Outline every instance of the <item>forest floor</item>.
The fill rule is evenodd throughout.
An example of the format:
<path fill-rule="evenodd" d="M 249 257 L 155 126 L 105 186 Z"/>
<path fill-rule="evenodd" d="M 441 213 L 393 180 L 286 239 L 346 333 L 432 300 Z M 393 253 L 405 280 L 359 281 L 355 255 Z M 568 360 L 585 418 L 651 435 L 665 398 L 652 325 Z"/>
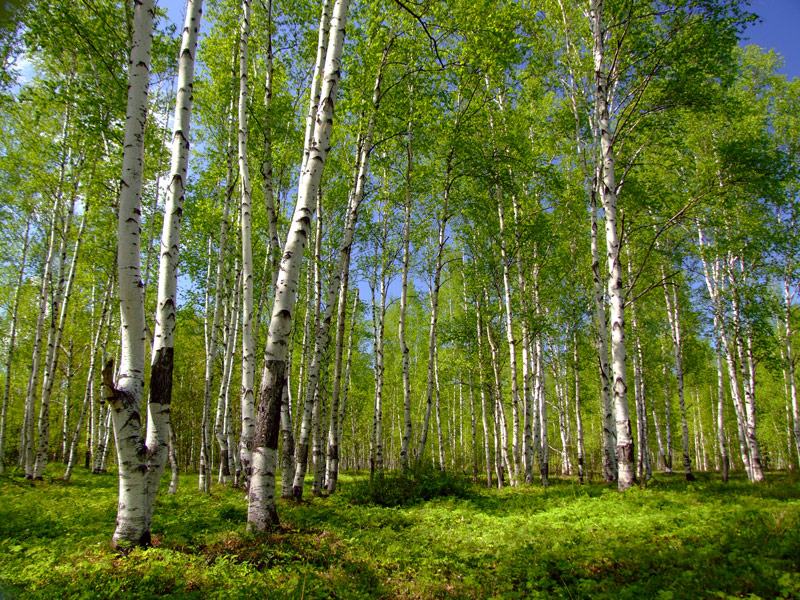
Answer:
<path fill-rule="evenodd" d="M 344 493 L 300 503 L 280 503 L 282 530 L 262 536 L 246 533 L 246 503 L 241 490 L 215 486 L 209 496 L 197 492 L 197 478 L 183 475 L 178 495 L 166 495 L 167 472 L 153 522 L 154 547 L 123 557 L 109 549 L 116 511 L 116 474 L 93 475 L 77 471 L 68 485 L 57 480 L 63 465 L 50 465 L 44 481 L 31 485 L 13 474 L 0 476 L 0 598 L 269 598 L 318 599 L 401 598 L 800 598 L 800 481 L 791 475 L 770 473 L 763 485 L 751 485 L 738 475 L 725 486 L 714 473 L 688 485 L 680 477 L 659 475 L 646 489 L 636 488 L 622 494 L 603 484 L 580 486 L 575 481 L 555 479 L 547 490 L 537 486 L 491 490 L 476 488 L 465 498 L 444 497 L 401 508 L 351 505 Z M 354 485 L 354 477 L 344 475 L 342 486 Z"/>

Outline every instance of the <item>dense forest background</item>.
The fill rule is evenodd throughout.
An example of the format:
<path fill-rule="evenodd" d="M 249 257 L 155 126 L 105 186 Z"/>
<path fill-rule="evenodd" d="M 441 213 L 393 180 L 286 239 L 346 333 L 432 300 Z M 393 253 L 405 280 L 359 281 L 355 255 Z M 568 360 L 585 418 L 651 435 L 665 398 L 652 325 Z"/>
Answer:
<path fill-rule="evenodd" d="M 781 56 L 737 41 L 753 17 L 739 0 L 468 2 L 368 2 L 338 3 L 217 1 L 205 4 L 196 56 L 190 161 L 183 208 L 171 395 L 169 455 L 174 475 L 190 473 L 207 492 L 214 482 L 249 486 L 251 453 L 261 447 L 254 423 L 270 365 L 281 260 L 286 259 L 315 118 L 314 81 L 334 74 L 319 67 L 340 10 L 347 19 L 334 111 L 327 128 L 331 144 L 312 207 L 285 333 L 286 386 L 281 386 L 280 449 L 284 495 L 302 496 L 307 462 L 316 494 L 334 491 L 339 470 L 382 472 L 421 463 L 464 474 L 491 487 L 573 475 L 583 481 L 618 481 L 622 490 L 663 470 L 694 478 L 696 471 L 742 471 L 755 483 L 770 469 L 798 469 L 800 430 L 796 375 L 799 315 L 800 83 L 779 74 Z M 122 362 L 117 224 L 131 44 L 135 34 L 133 5 L 104 0 L 16 4 L 2 33 L 0 189 L 0 312 L 2 367 L 1 467 L 37 479 L 51 461 L 100 473 L 114 467 L 115 428 L 101 373 L 110 358 Z M 141 201 L 141 288 L 148 353 L 154 342 L 164 209 L 169 188 L 180 33 L 156 7 L 149 77 Z"/>

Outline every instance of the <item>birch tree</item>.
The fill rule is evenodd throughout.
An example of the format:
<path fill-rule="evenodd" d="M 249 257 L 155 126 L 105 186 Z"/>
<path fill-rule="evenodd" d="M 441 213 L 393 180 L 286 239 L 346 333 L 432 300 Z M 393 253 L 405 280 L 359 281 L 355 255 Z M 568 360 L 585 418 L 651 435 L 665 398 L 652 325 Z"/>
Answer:
<path fill-rule="evenodd" d="M 275 502 L 275 471 L 277 456 L 281 398 L 286 377 L 286 347 L 291 327 L 292 315 L 303 251 L 309 235 L 316 197 L 328 152 L 340 73 L 341 58 L 344 42 L 345 27 L 349 9 L 349 0 L 337 0 L 334 5 L 319 104 L 313 134 L 306 148 L 308 156 L 301 174 L 295 211 L 283 251 L 279 275 L 274 294 L 275 299 L 269 328 L 256 425 L 248 514 L 248 527 L 261 531 L 279 523 Z"/>

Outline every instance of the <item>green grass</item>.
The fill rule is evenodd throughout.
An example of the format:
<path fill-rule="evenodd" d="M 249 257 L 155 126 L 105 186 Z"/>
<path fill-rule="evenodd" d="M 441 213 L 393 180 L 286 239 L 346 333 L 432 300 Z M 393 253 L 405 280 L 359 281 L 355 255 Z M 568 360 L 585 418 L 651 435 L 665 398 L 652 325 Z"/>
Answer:
<path fill-rule="evenodd" d="M 754 486 L 739 478 L 724 486 L 712 476 L 687 485 L 677 477 L 661 477 L 651 486 L 621 494 L 604 485 L 580 486 L 571 481 L 557 480 L 546 491 L 539 487 L 485 491 L 477 488 L 465 498 L 444 497 L 397 508 L 356 505 L 347 502 L 347 487 L 356 485 L 352 477 L 342 476 L 343 494 L 299 504 L 280 504 L 283 529 L 263 536 L 245 532 L 246 504 L 241 490 L 217 487 L 209 497 L 196 492 L 196 477 L 184 476 L 177 496 L 160 495 L 153 524 L 155 547 L 122 557 L 109 549 L 116 508 L 116 476 L 76 473 L 68 486 L 49 477 L 33 486 L 17 478 L 0 477 L 0 598 L 155 598 L 363 598 L 800 598 L 800 483 L 784 474 L 770 474 L 763 485 Z M 60 465 L 51 465 L 50 475 L 60 474 Z"/>

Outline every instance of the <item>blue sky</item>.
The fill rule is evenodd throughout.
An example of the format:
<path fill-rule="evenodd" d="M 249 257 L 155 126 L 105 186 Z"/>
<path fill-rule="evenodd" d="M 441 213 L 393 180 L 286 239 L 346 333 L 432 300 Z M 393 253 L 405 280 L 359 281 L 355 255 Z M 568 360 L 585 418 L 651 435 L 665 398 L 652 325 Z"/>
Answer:
<path fill-rule="evenodd" d="M 786 64 L 782 72 L 791 78 L 800 77 L 800 37 L 798 37 L 800 24 L 800 0 L 752 0 L 751 10 L 761 17 L 760 22 L 753 24 L 745 33 L 744 44 L 754 44 L 768 49 L 773 48 L 784 57 Z"/>
<path fill-rule="evenodd" d="M 784 57 L 786 64 L 782 72 L 791 78 L 800 77 L 800 0 L 751 0 L 751 11 L 759 15 L 760 20 L 749 27 L 745 34 L 744 44 L 754 44 L 768 49 L 773 48 Z M 166 8 L 169 16 L 175 23 L 182 24 L 185 0 L 157 0 L 158 5 Z"/>

